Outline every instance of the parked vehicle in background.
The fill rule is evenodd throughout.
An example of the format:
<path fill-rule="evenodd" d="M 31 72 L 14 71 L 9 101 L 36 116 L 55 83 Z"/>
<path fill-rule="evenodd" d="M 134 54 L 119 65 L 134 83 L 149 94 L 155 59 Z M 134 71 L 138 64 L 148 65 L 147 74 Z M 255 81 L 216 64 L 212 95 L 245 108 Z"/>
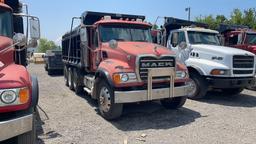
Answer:
<path fill-rule="evenodd" d="M 44 64 L 45 63 L 44 56 L 45 58 L 45 53 L 33 53 L 30 59 L 30 62 L 37 64 Z"/>
<path fill-rule="evenodd" d="M 164 40 L 167 39 L 166 44 L 168 48 L 176 52 L 179 59 L 184 61 L 188 68 L 191 80 L 192 92 L 189 96 L 192 99 L 196 99 L 203 98 L 206 94 L 208 90 L 220 89 L 225 93 L 234 94 L 238 94 L 243 91 L 244 88 L 252 84 L 254 80 L 255 70 L 255 57 L 253 53 L 247 51 L 221 46 L 218 36 L 220 34 L 216 31 L 204 28 L 208 26 L 204 24 L 169 17 L 165 19 L 165 27 L 166 31 L 164 36 Z"/>
<path fill-rule="evenodd" d="M 166 48 L 152 43 L 152 38 L 150 32 L 152 26 L 144 21 L 145 17 L 137 15 L 118 14 L 93 12 L 84 12 L 80 18 L 81 20 L 81 25 L 64 35 L 62 41 L 64 69 L 64 74 L 66 85 L 77 93 L 81 93 L 84 89 L 94 99 L 98 100 L 100 114 L 107 120 L 111 120 L 119 117 L 122 113 L 124 103 L 130 103 L 157 100 L 161 100 L 162 105 L 167 108 L 178 108 L 183 106 L 186 100 L 188 87 L 187 83 L 188 79 L 188 74 L 186 66 L 176 61 L 174 53 Z"/>
<path fill-rule="evenodd" d="M 1 0 L 0 3 L 0 143 L 6 140 L 13 138 L 13 140 L 19 144 L 34 144 L 36 139 L 35 118 L 35 111 L 38 101 L 38 85 L 37 78 L 30 75 L 25 67 L 27 65 L 26 56 L 26 51 L 27 47 L 31 46 L 31 47 L 35 46 L 40 36 L 39 23 L 39 19 L 33 16 L 30 16 L 26 14 L 21 14 L 23 5 L 20 4 L 18 0 L 8 0 L 10 1 Z M 27 27 L 28 31 L 29 29 L 28 25 L 30 25 L 30 37 L 31 39 L 28 44 L 28 36 L 24 35 L 24 25 L 23 20 L 24 17 L 28 20 Z M 27 35 L 29 33 L 25 33 Z"/>
<path fill-rule="evenodd" d="M 256 31 L 249 28 L 250 27 L 239 25 L 229 25 L 221 24 L 219 27 L 219 31 L 222 35 L 224 39 L 223 40 L 225 46 L 233 47 L 236 48 L 241 49 L 252 52 L 252 53 L 256 54 Z M 253 89 L 256 90 L 256 83 L 254 82 L 255 83 L 250 86 L 248 86 L 249 89 Z"/>
<path fill-rule="evenodd" d="M 57 50 L 47 50 L 45 56 L 44 54 L 45 65 L 45 69 L 48 73 L 50 75 L 57 72 L 63 72 L 63 69 L 64 65 L 62 61 L 62 50 L 59 50 L 55 49 Z"/>

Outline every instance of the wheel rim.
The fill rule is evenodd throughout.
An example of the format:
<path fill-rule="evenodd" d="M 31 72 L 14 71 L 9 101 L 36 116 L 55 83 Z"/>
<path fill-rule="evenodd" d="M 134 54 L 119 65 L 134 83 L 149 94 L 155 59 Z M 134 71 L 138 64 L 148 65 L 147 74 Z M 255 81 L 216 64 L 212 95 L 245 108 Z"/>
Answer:
<path fill-rule="evenodd" d="M 68 83 L 70 87 L 71 85 L 71 72 L 69 72 L 68 75 Z"/>
<path fill-rule="evenodd" d="M 188 81 L 189 87 L 189 92 L 188 97 L 194 97 L 197 91 L 197 85 L 193 79 L 190 79 L 189 83 Z"/>
<path fill-rule="evenodd" d="M 102 110 L 102 111 L 107 112 L 110 110 L 111 104 L 110 92 L 109 91 L 106 87 L 102 87 L 100 92 L 99 103 L 100 101 L 100 106 Z"/>

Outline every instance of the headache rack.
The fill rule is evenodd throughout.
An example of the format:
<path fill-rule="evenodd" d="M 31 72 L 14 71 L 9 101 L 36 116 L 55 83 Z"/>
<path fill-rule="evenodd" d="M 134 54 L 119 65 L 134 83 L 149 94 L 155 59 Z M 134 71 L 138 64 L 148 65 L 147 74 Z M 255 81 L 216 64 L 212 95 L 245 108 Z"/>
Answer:
<path fill-rule="evenodd" d="M 218 30 L 220 33 L 225 33 L 229 31 L 242 30 L 246 30 L 250 29 L 250 27 L 243 25 L 232 25 L 224 24 L 220 24 Z"/>
<path fill-rule="evenodd" d="M 123 14 L 115 13 L 111 13 L 97 12 L 87 11 L 83 13 L 81 17 L 82 17 L 82 20 L 83 24 L 88 25 L 92 25 L 96 22 L 103 18 L 105 16 L 111 16 L 111 19 L 122 19 L 120 18 L 127 19 L 141 19 L 143 21 L 145 20 L 145 16 L 139 15 L 133 15 Z"/>

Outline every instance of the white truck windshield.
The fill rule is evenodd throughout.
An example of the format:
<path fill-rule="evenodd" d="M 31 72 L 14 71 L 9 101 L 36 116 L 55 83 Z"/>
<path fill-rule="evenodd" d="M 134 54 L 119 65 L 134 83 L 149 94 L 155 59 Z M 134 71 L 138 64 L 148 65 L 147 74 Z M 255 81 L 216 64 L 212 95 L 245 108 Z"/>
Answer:
<path fill-rule="evenodd" d="M 2 10 L 1 8 L 0 11 L 0 34 L 1 36 L 5 36 L 11 38 L 13 34 L 12 31 L 12 16 L 10 12 Z"/>
<path fill-rule="evenodd" d="M 201 44 L 216 45 L 220 45 L 220 43 L 218 37 L 216 33 L 203 32 L 193 31 L 188 31 L 188 36 L 190 44 Z"/>
<path fill-rule="evenodd" d="M 139 26 L 133 26 L 129 25 L 125 26 L 119 25 L 102 25 L 104 26 L 100 26 L 100 37 L 102 42 L 107 42 L 111 40 L 124 41 L 128 41 L 145 42 L 152 42 L 152 36 L 151 38 L 150 28 Z"/>
<path fill-rule="evenodd" d="M 256 44 L 256 33 L 254 34 L 247 34 L 248 44 Z"/>

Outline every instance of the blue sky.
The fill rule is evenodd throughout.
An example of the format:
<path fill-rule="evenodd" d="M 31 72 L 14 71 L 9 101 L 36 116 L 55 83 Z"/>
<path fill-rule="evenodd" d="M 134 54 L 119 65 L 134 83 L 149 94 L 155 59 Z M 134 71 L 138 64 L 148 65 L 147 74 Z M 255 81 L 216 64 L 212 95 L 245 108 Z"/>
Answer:
<path fill-rule="evenodd" d="M 89 10 L 90 11 L 110 12 L 117 13 L 138 14 L 146 16 L 148 21 L 153 23 L 158 16 L 170 16 L 185 19 L 187 19 L 187 12 L 185 12 L 185 8 L 189 6 L 191 7 L 191 16 L 192 20 L 196 17 L 202 15 L 202 16 L 211 14 L 215 15 L 219 14 L 223 14 L 228 17 L 230 17 L 230 13 L 234 8 L 238 8 L 242 10 L 254 7 L 256 7 L 256 4 L 254 0 L 153 0 L 90 0 L 22 0 L 29 5 L 30 14 L 35 15 L 39 17 L 41 21 L 41 25 L 42 37 L 55 41 L 62 35 L 70 29 L 71 18 L 74 16 L 80 16 L 82 12 Z"/>

